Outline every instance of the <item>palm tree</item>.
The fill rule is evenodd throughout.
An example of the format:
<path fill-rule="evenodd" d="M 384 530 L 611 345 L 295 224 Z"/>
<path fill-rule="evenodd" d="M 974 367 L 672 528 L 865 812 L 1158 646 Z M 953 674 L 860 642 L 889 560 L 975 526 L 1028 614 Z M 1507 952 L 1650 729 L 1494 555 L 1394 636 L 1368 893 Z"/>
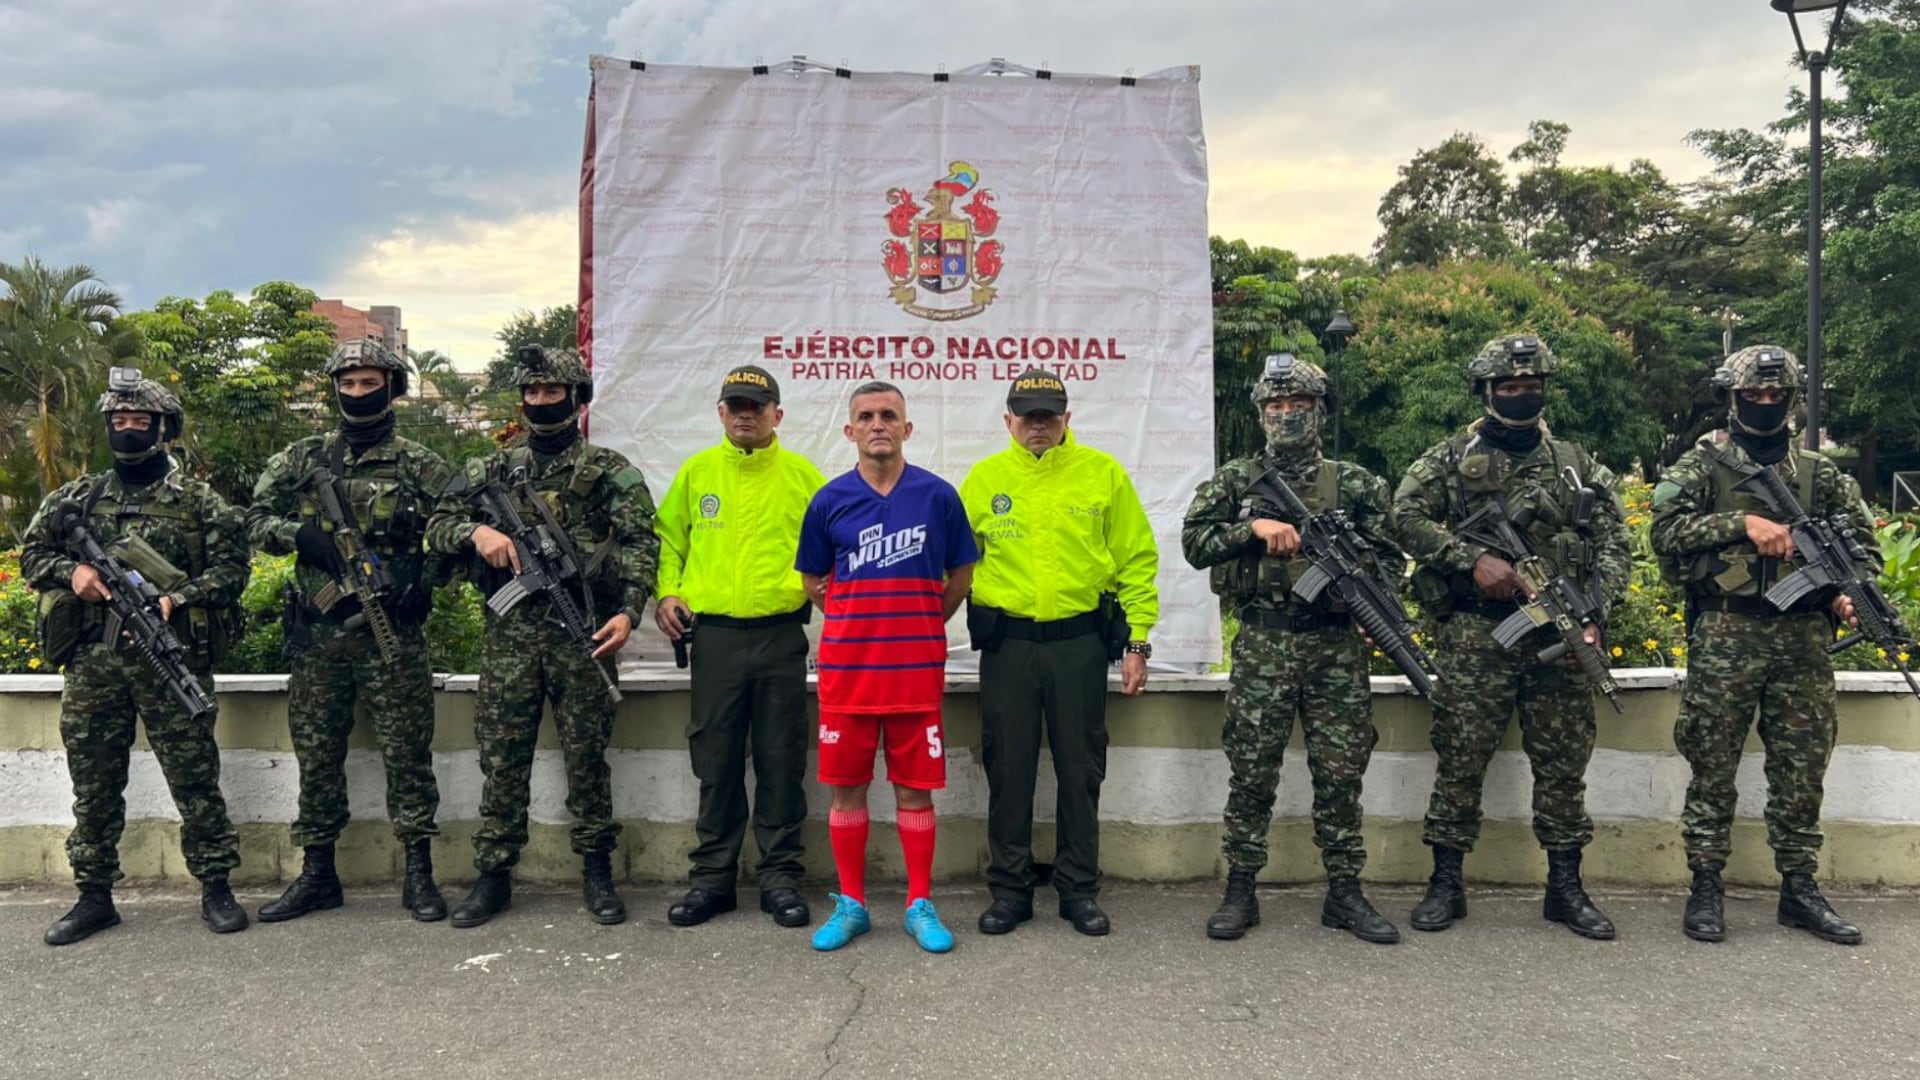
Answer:
<path fill-rule="evenodd" d="M 82 264 L 57 269 L 30 255 L 20 264 L 0 263 L 0 282 L 8 290 L 0 299 L 0 407 L 27 414 L 24 437 L 43 491 L 49 491 L 85 467 L 72 452 L 73 420 L 86 390 L 103 382 L 105 371 L 115 354 L 136 347 L 114 331 L 122 299 L 100 282 L 93 268 Z M 11 451 L 22 438 L 10 424 L 0 425 L 0 437 Z"/>

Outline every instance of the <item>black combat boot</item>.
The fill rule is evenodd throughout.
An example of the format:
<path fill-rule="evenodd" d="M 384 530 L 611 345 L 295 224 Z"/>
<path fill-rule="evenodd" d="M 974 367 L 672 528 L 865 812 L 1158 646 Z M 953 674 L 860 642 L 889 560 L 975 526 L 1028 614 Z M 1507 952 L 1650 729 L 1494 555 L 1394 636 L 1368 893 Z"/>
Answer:
<path fill-rule="evenodd" d="M 434 880 L 429 838 L 419 838 L 408 845 L 402 904 L 416 921 L 431 922 L 445 919 L 448 914 L 447 905 Z"/>
<path fill-rule="evenodd" d="M 112 902 L 110 886 L 81 886 L 78 902 L 45 932 L 44 941 L 51 946 L 67 945 L 80 941 L 98 931 L 118 925 L 121 920 Z"/>
<path fill-rule="evenodd" d="M 1221 940 L 1234 940 L 1244 936 L 1248 928 L 1259 925 L 1260 916 L 1255 884 L 1256 870 L 1234 867 L 1230 871 L 1222 903 L 1206 922 L 1206 933 L 1211 938 Z"/>
<path fill-rule="evenodd" d="M 583 897 L 587 912 L 597 924 L 610 925 L 622 923 L 626 917 L 626 907 L 616 891 L 612 878 L 610 852 L 600 851 L 584 854 Z"/>
<path fill-rule="evenodd" d="M 343 890 L 335 869 L 335 849 L 333 844 L 305 846 L 303 870 L 279 898 L 264 905 L 257 914 L 261 922 L 273 922 L 290 920 L 314 911 L 338 908 L 343 904 Z"/>
<path fill-rule="evenodd" d="M 210 878 L 203 882 L 202 917 L 211 931 L 217 934 L 225 934 L 245 930 L 250 923 L 247 914 L 234 898 L 226 876 Z"/>
<path fill-rule="evenodd" d="M 1683 932 L 1688 938 L 1706 942 L 1720 942 L 1726 938 L 1723 883 L 1719 872 L 1707 869 L 1694 869 L 1690 894 L 1683 913 Z"/>
<path fill-rule="evenodd" d="M 1365 897 L 1357 876 L 1331 876 L 1321 915 L 1322 926 L 1346 930 L 1364 941 L 1382 944 L 1395 944 L 1401 939 L 1396 927 L 1377 912 Z"/>
<path fill-rule="evenodd" d="M 1783 876 L 1778 911 L 1778 922 L 1782 925 L 1806 930 L 1815 936 L 1834 943 L 1853 945 L 1860 944 L 1864 937 L 1858 928 L 1840 918 L 1822 894 L 1812 876 L 1804 873 L 1790 873 Z"/>
<path fill-rule="evenodd" d="M 511 908 L 511 878 L 509 869 L 482 872 L 469 894 L 452 911 L 451 924 L 459 929 L 479 926 L 487 922 L 495 915 Z"/>
<path fill-rule="evenodd" d="M 1410 925 L 1415 929 L 1423 931 L 1439 931 L 1449 928 L 1454 921 L 1467 917 L 1467 903 L 1464 891 L 1462 871 L 1465 852 L 1461 849 L 1435 845 L 1432 849 L 1433 869 L 1425 896 L 1411 912 Z"/>
<path fill-rule="evenodd" d="M 1596 907 L 1584 889 L 1580 873 L 1582 851 L 1577 848 L 1547 852 L 1549 871 L 1543 906 L 1543 915 L 1547 920 L 1564 924 L 1577 935 L 1596 940 L 1612 940 L 1615 936 L 1615 928 L 1608 918 Z"/>

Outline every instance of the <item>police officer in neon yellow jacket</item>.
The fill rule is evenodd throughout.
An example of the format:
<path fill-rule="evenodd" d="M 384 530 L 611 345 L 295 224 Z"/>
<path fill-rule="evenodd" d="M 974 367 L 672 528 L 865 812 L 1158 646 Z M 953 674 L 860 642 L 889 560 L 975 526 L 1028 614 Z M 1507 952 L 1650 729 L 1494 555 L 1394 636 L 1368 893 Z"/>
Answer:
<path fill-rule="evenodd" d="M 811 608 L 794 564 L 801 522 L 811 497 L 826 481 L 816 466 L 779 443 L 776 430 L 783 417 L 776 378 L 757 366 L 736 367 L 723 378 L 717 410 L 725 438 L 684 462 L 658 507 L 655 527 L 661 541 L 656 624 L 671 639 L 695 630 L 690 652 L 692 708 L 688 745 L 693 769 L 701 784 L 689 892 L 669 909 L 670 923 L 689 927 L 736 908 L 738 864 L 750 811 L 743 777 L 750 748 L 756 779 L 751 815 L 760 860 L 756 870 L 761 909 L 783 927 L 807 926 L 811 914 L 798 889 L 803 874 L 801 830 L 807 813 L 802 785 L 807 755 L 806 638 L 804 630 Z"/>
<path fill-rule="evenodd" d="M 1122 660 L 1122 692 L 1137 695 L 1146 684 L 1150 632 L 1158 617 L 1158 552 L 1149 523 L 1132 483 L 1114 457 L 1079 443 L 1070 430 L 1066 386 L 1053 374 L 1035 368 L 1012 382 L 1005 419 L 1013 445 L 973 466 L 959 490 L 981 549 L 969 605 L 969 631 L 981 656 L 983 762 L 989 785 L 990 905 L 978 922 L 982 933 L 1004 934 L 1031 918 L 1035 876 L 1031 848 L 1034 792 L 1042 727 L 1050 744 L 1058 789 L 1055 882 L 1062 914 L 1081 934 L 1108 934 L 1111 922 L 1098 905 L 1098 796 L 1105 772 L 1107 672 L 1112 659 Z"/>

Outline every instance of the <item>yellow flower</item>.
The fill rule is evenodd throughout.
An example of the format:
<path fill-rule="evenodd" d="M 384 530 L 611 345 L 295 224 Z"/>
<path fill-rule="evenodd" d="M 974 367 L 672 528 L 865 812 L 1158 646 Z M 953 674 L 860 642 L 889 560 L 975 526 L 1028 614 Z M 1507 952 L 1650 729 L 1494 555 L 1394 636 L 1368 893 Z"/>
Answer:
<path fill-rule="evenodd" d="M 1876 652 L 1879 659 L 1885 660 L 1888 655 L 1884 648 L 1877 648 Z"/>
<path fill-rule="evenodd" d="M 1638 583 L 1631 583 L 1629 587 L 1631 592 L 1638 593 L 1642 591 L 1642 586 Z"/>
<path fill-rule="evenodd" d="M 1676 658 L 1684 658 L 1686 651 L 1684 646 L 1674 646 L 1668 651 Z"/>
<path fill-rule="evenodd" d="M 42 665 L 42 660 L 38 657 L 33 657 L 28 664 L 29 668 L 33 670 L 38 670 Z"/>
<path fill-rule="evenodd" d="M 1903 664 L 1909 662 L 1909 653 L 1902 651 L 1897 654 L 1898 661 Z"/>
<path fill-rule="evenodd" d="M 1647 650 L 1657 652 L 1659 649 L 1659 641 L 1648 637 L 1642 644 Z"/>
<path fill-rule="evenodd" d="M 169 375 L 170 381 L 176 383 L 180 381 L 180 376 L 178 372 L 174 372 Z"/>
<path fill-rule="evenodd" d="M 1611 648 L 1611 655 L 1616 658 L 1623 656 L 1623 651 L 1622 647 L 1616 645 Z"/>
<path fill-rule="evenodd" d="M 1684 613 L 1676 612 L 1672 615 L 1672 619 L 1676 622 L 1684 622 Z"/>

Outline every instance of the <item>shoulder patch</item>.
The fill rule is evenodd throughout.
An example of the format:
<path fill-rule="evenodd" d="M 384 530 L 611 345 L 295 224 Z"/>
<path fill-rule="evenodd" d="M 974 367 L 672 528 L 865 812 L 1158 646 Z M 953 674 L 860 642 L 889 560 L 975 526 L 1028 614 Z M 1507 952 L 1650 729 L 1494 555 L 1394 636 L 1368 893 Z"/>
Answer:
<path fill-rule="evenodd" d="M 644 485 L 644 478 L 640 471 L 631 465 L 627 465 L 613 472 L 610 477 L 610 481 L 617 490 L 626 491 L 636 487 Z"/>

